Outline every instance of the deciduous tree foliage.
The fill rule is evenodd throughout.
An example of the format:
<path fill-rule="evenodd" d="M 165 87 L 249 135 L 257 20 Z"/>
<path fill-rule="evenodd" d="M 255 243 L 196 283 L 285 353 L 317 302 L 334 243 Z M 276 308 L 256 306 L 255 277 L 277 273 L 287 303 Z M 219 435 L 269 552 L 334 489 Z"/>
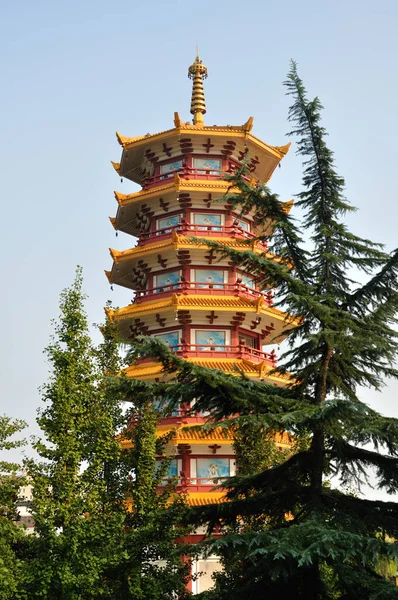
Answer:
<path fill-rule="evenodd" d="M 285 84 L 293 102 L 289 114 L 298 154 L 304 157 L 303 188 L 296 204 L 304 215 L 299 225 L 286 210 L 286 206 L 264 185 L 250 183 L 244 169 L 230 177 L 231 188 L 224 200 L 243 212 L 254 209 L 258 222 L 273 220 L 273 235 L 269 240 L 269 250 L 283 258 L 276 262 L 269 253 L 258 256 L 249 249 L 239 252 L 215 242 L 206 242 L 211 248 L 251 273 L 261 287 L 276 287 L 278 305 L 300 321 L 290 331 L 289 344 L 278 369 L 289 379 L 285 388 L 248 380 L 238 373 L 233 376 L 192 365 L 171 354 L 158 340 L 149 339 L 136 346 L 131 356 L 157 356 L 175 382 L 158 384 L 156 392 L 167 396 L 170 406 L 196 399 L 195 410 L 211 411 L 213 426 L 262 426 L 264 430 L 285 431 L 309 441 L 280 464 L 255 473 L 239 474 L 227 482 L 227 502 L 191 510 L 191 522 L 224 528 L 225 537 L 210 539 L 205 545 L 208 552 L 244 559 L 245 569 L 236 577 L 221 577 L 215 593 L 208 592 L 202 597 L 233 600 L 283 597 L 300 600 L 354 599 L 373 600 L 397 598 L 398 590 L 380 574 L 380 560 L 397 560 L 398 546 L 385 541 L 386 534 L 398 540 L 398 505 L 392 501 L 372 501 L 342 490 L 365 482 L 369 468 L 375 472 L 377 489 L 394 495 L 398 490 L 398 420 L 383 416 L 360 400 L 361 385 L 379 391 L 388 377 L 396 378 L 398 287 L 398 251 L 388 254 L 382 246 L 350 232 L 343 218 L 354 210 L 344 195 L 344 179 L 336 174 L 332 152 L 326 144 L 326 132 L 321 123 L 321 104 L 317 97 L 310 101 L 293 62 Z M 253 523 L 267 515 L 267 528 L 241 527 L 244 521 Z M 333 488 L 330 478 L 341 485 Z"/>
<path fill-rule="evenodd" d="M 50 368 L 49 380 L 42 388 L 43 407 L 37 419 L 44 436 L 34 444 L 42 462 L 30 460 L 28 464 L 29 472 L 33 479 L 33 514 L 36 524 L 36 535 L 30 539 L 25 554 L 24 573 L 19 586 L 27 598 L 42 598 L 58 600 L 110 599 L 157 600 L 172 598 L 184 587 L 184 574 L 189 567 L 181 559 L 182 550 L 176 550 L 175 538 L 178 531 L 174 524 L 182 521 L 183 502 L 179 500 L 170 504 L 170 490 L 160 496 L 155 495 L 158 481 L 156 470 L 156 416 L 139 407 L 140 395 L 136 395 L 133 415 L 124 410 L 125 397 L 115 388 L 113 381 L 120 369 L 119 347 L 115 327 L 108 320 L 101 328 L 104 340 L 96 347 L 90 338 L 84 304 L 82 272 L 79 267 L 73 285 L 61 293 L 59 318 L 55 323 L 55 333 L 45 352 Z M 121 445 L 121 439 L 133 436 L 133 442 L 130 448 Z M 132 415 L 137 425 L 133 432 L 130 427 Z"/>
<path fill-rule="evenodd" d="M 190 530 L 185 524 L 187 509 L 184 495 L 176 493 L 176 481 L 171 481 L 163 487 L 166 479 L 170 461 L 166 454 L 166 446 L 171 436 L 157 437 L 156 431 L 160 413 L 154 408 L 153 396 L 142 390 L 134 394 L 134 405 L 129 417 L 132 426 L 124 433 L 125 443 L 128 439 L 132 445 L 132 450 L 126 457 L 130 465 L 131 481 L 127 496 L 130 509 L 126 521 L 129 533 L 125 541 L 125 548 L 128 558 L 121 563 L 120 578 L 123 583 L 121 598 L 131 598 L 135 600 L 173 600 L 177 597 L 182 600 L 191 596 L 186 587 L 191 575 L 191 562 L 189 558 L 189 546 L 182 541 Z M 129 381 L 124 379 L 122 386 L 126 390 L 122 397 L 129 399 Z M 164 460 L 157 462 L 158 456 L 163 456 Z"/>
<path fill-rule="evenodd" d="M 50 369 L 49 380 L 41 389 L 44 407 L 39 413 L 38 422 L 44 436 L 35 442 L 35 448 L 43 462 L 29 461 L 29 471 L 33 479 L 33 511 L 37 535 L 33 541 L 26 572 L 26 585 L 32 598 L 74 599 L 112 597 L 112 584 L 106 577 L 106 572 L 118 563 L 125 516 L 119 505 L 123 499 L 123 485 L 115 488 L 109 466 L 119 462 L 121 450 L 115 436 L 120 417 L 118 408 L 106 392 L 102 368 L 116 369 L 112 339 L 108 338 L 100 349 L 95 349 L 89 335 L 82 288 L 82 273 L 79 267 L 73 285 L 61 293 L 59 319 L 55 323 L 55 332 L 45 352 Z"/>
<path fill-rule="evenodd" d="M 23 542 L 25 535 L 23 530 L 17 523 L 18 519 L 17 502 L 20 487 L 26 482 L 21 472 L 21 467 L 18 463 L 5 460 L 7 451 L 12 451 L 21 448 L 25 442 L 15 438 L 27 425 L 23 420 L 13 419 L 4 415 L 0 415 L 0 453 L 5 458 L 0 460 L 0 600 L 7 600 L 20 598 L 19 591 L 19 584 L 23 571 L 24 566 L 20 554 L 20 546 Z"/>

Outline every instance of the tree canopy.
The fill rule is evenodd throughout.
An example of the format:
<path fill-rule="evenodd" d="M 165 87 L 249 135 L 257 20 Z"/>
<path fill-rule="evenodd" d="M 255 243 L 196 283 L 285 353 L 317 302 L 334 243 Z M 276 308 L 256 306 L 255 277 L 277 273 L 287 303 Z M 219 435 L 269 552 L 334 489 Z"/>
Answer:
<path fill-rule="evenodd" d="M 239 473 L 227 482 L 226 502 L 192 509 L 190 519 L 197 524 L 207 524 L 210 532 L 218 525 L 227 535 L 209 539 L 202 550 L 240 559 L 244 566 L 237 577 L 221 577 L 215 591 L 206 593 L 203 597 L 222 599 L 285 597 L 296 599 L 386 599 L 398 596 L 397 589 L 380 576 L 377 566 L 381 559 L 397 560 L 397 546 L 386 538 L 398 539 L 397 503 L 369 500 L 351 492 L 367 479 L 369 469 L 374 470 L 377 488 L 393 495 L 398 489 L 398 420 L 383 416 L 360 400 L 362 385 L 379 392 L 388 377 L 396 378 L 398 286 L 398 250 L 388 254 L 382 245 L 352 234 L 343 220 L 354 209 L 344 195 L 344 179 L 337 174 L 332 153 L 326 142 L 327 133 L 321 124 L 321 104 L 318 98 L 310 100 L 293 62 L 285 84 L 293 102 L 288 115 L 297 142 L 297 153 L 304 158 L 303 187 L 296 203 L 303 215 L 300 224 L 289 214 L 284 203 L 263 184 L 251 181 L 245 168 L 228 177 L 232 188 L 223 200 L 244 214 L 251 209 L 258 223 L 273 219 L 273 236 L 258 236 L 269 242 L 269 253 L 258 255 L 250 250 L 236 251 L 215 241 L 205 241 L 216 252 L 253 275 L 261 288 L 275 287 L 277 305 L 299 321 L 292 324 L 287 347 L 276 370 L 285 377 L 285 387 L 249 380 L 239 373 L 233 376 L 199 367 L 172 355 L 159 340 L 147 339 L 135 345 L 131 358 L 150 355 L 159 359 L 174 381 L 144 385 L 155 394 L 163 393 L 170 405 L 195 400 L 195 410 L 211 412 L 208 427 L 261 425 L 264 431 L 286 432 L 308 442 L 277 465 L 252 473 Z M 253 523 L 266 515 L 266 527 L 242 527 L 244 517 Z M 145 384 L 130 382 L 131 389 Z M 282 260 L 274 260 L 271 253 L 278 254 Z"/>

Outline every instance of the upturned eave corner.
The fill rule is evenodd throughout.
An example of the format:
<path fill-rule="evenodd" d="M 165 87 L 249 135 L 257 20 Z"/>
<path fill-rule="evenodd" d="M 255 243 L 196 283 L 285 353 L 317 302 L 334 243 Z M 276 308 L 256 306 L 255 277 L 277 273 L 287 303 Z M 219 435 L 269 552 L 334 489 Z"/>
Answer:
<path fill-rule="evenodd" d="M 120 174 L 120 163 L 114 162 L 115 161 L 110 161 L 115 171 L 119 174 Z"/>
<path fill-rule="evenodd" d="M 122 251 L 116 250 L 112 248 L 109 248 L 109 252 L 113 260 L 116 261 L 123 253 Z"/>
<path fill-rule="evenodd" d="M 133 143 L 138 140 L 142 139 L 145 136 L 141 136 L 129 137 L 123 135 L 118 132 L 116 132 L 116 137 L 118 142 L 123 149 L 130 144 Z"/>
<path fill-rule="evenodd" d="M 105 314 L 107 318 L 111 321 L 114 321 L 116 310 L 109 307 L 105 306 L 104 309 Z M 107 273 L 106 270 L 105 273 Z"/>
<path fill-rule="evenodd" d="M 291 200 L 284 202 L 284 207 L 283 207 L 286 214 L 289 214 L 294 204 L 294 199 L 291 199 Z"/>
<path fill-rule="evenodd" d="M 123 200 L 125 200 L 127 197 L 127 195 L 119 192 L 118 191 L 114 191 L 114 196 L 119 205 L 120 206 Z"/>
<path fill-rule="evenodd" d="M 124 144 L 126 140 L 126 137 L 122 135 L 118 132 L 116 131 L 115 135 L 116 135 L 117 140 L 120 146 L 124 147 Z"/>
<path fill-rule="evenodd" d="M 180 128 L 182 124 L 182 122 L 180 116 L 178 112 L 174 112 L 174 124 L 176 128 Z"/>
<path fill-rule="evenodd" d="M 288 143 L 288 144 L 280 146 L 274 146 L 274 149 L 278 151 L 282 156 L 286 156 L 291 146 L 291 142 Z"/>
<path fill-rule="evenodd" d="M 253 127 L 254 117 L 252 116 L 250 116 L 248 120 L 244 123 L 242 127 L 245 132 L 249 132 L 251 131 Z"/>

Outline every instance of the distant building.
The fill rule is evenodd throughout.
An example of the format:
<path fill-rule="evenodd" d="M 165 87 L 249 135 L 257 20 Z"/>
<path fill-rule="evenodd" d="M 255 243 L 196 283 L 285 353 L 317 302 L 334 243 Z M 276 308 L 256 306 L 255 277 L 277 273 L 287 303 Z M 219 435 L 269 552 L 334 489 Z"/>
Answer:
<path fill-rule="evenodd" d="M 18 496 L 17 505 L 16 504 L 19 517 L 17 524 L 25 528 L 27 534 L 32 534 L 34 531 L 35 522 L 31 514 L 31 505 L 33 497 L 33 486 L 29 482 L 29 477 L 26 485 L 20 488 Z"/>

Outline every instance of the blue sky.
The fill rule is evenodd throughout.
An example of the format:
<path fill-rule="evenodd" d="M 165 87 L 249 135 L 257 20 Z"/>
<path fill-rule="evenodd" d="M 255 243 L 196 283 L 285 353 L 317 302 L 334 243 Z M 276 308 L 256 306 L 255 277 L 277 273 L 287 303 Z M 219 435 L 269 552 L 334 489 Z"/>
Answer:
<path fill-rule="evenodd" d="M 354 0 L 252 1 L 148 2 L 87 0 L 19 2 L 1 4 L 0 43 L 2 90 L 0 97 L 0 146 L 2 216 L 0 241 L 3 266 L 0 306 L 3 321 L 0 351 L 0 412 L 26 418 L 33 426 L 40 399 L 37 388 L 45 381 L 48 369 L 42 350 L 47 345 L 51 331 L 50 319 L 57 317 L 59 292 L 72 282 L 76 264 L 83 265 L 90 323 L 101 322 L 107 298 L 122 306 L 131 300 L 127 290 L 110 291 L 103 271 L 111 266 L 108 247 L 123 249 L 132 244 L 126 235 L 116 238 L 107 216 L 115 214 L 114 188 L 126 193 L 135 189 L 127 180 L 122 184 L 109 163 L 120 158 L 114 131 L 130 136 L 171 128 L 175 110 L 188 120 L 191 85 L 186 72 L 194 57 L 196 41 L 209 72 L 206 88 L 207 124 L 241 124 L 254 115 L 254 134 L 271 144 L 286 144 L 288 99 L 281 84 L 294 57 L 310 95 L 318 95 L 325 107 L 324 118 L 339 173 L 345 177 L 347 198 L 361 210 L 350 218 L 349 226 L 362 236 L 385 242 L 389 250 L 396 246 L 398 213 L 396 195 L 397 155 L 397 38 L 398 4 L 395 0 L 374 2 Z M 271 188 L 287 200 L 301 190 L 301 164 L 293 148 L 271 181 Z M 387 414 L 398 416 L 398 384 L 390 383 L 381 396 L 365 391 L 362 397 Z"/>

